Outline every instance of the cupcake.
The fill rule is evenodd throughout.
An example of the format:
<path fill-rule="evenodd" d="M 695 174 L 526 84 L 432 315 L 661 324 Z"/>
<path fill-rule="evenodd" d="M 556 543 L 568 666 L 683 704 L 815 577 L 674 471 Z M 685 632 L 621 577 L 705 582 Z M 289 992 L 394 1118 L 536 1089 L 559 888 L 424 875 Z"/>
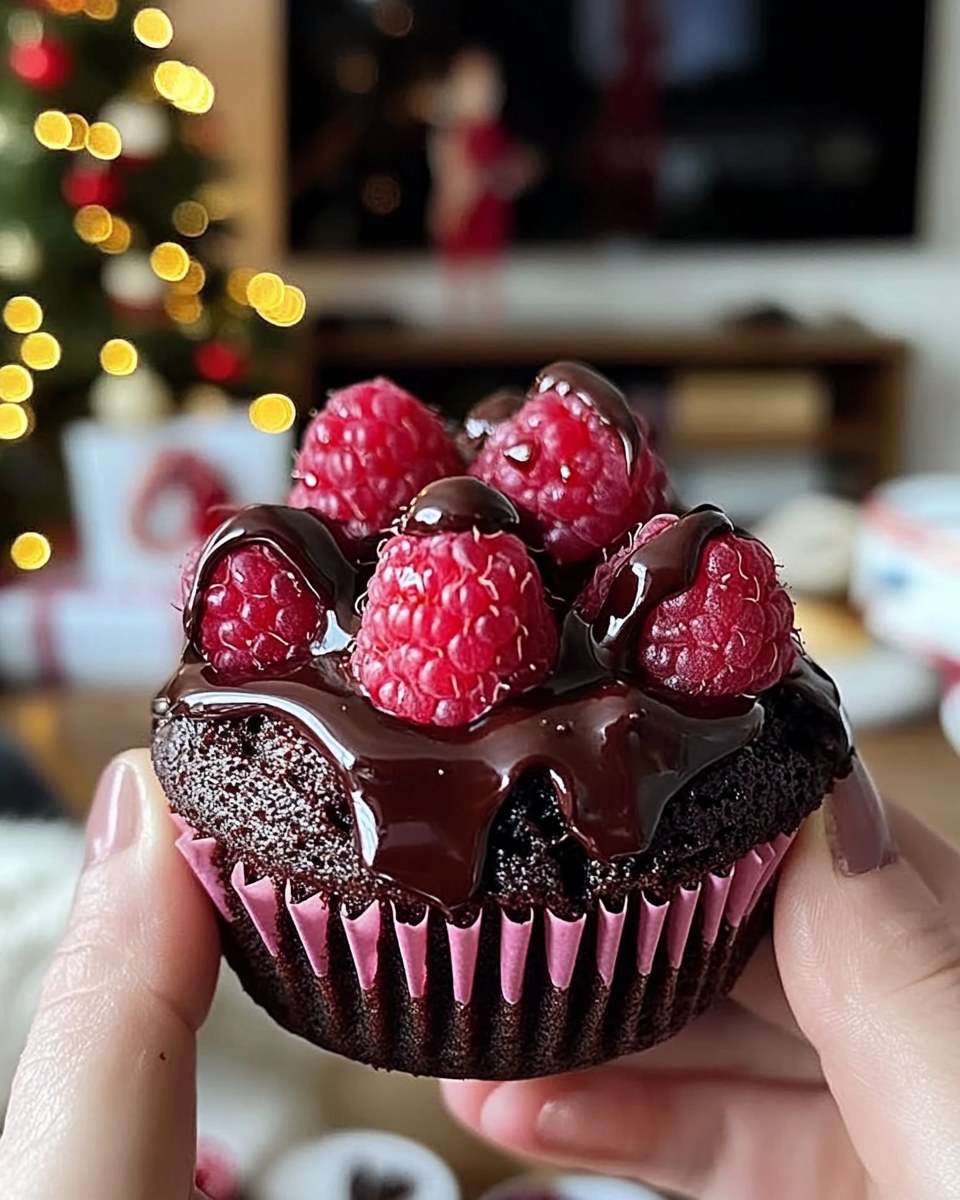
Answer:
<path fill-rule="evenodd" d="M 153 758 L 180 832 L 179 846 L 221 913 L 225 954 L 250 994 L 287 1028 L 321 1046 L 377 1067 L 445 1077 L 522 1078 L 586 1067 L 667 1039 L 730 989 L 769 922 L 776 872 L 801 822 L 850 768 L 852 751 L 834 686 L 802 652 L 793 629 L 793 608 L 768 551 L 712 506 L 686 511 L 672 499 L 664 468 L 620 392 L 588 368 L 562 362 L 542 372 L 527 397 L 487 404 L 458 433 L 397 385 L 378 379 L 335 394 L 307 430 L 289 506 L 253 507 L 230 517 L 202 548 L 187 592 L 183 663 L 155 703 Z"/>

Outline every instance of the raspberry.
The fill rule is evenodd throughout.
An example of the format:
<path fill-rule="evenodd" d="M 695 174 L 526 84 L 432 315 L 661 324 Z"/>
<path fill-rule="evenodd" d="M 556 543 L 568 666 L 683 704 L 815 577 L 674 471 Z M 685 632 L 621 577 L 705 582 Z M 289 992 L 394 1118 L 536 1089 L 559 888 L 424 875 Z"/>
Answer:
<path fill-rule="evenodd" d="M 648 616 L 641 635 L 637 666 L 648 678 L 677 692 L 708 697 L 758 693 L 774 685 L 792 666 L 796 651 L 793 635 L 794 611 L 792 601 L 778 580 L 771 552 L 758 541 L 732 533 L 712 538 L 705 549 L 692 587 L 658 604 Z M 634 551 L 676 523 L 679 518 L 670 515 L 653 518 L 608 562 L 601 565 L 577 604 L 586 620 L 592 620 L 598 613 L 615 576 Z"/>
<path fill-rule="evenodd" d="M 495 427 L 469 471 L 498 489 L 533 516 L 542 529 L 545 548 L 559 564 L 589 559 L 628 530 L 665 506 L 666 477 L 662 463 L 641 435 L 641 448 L 630 473 L 620 435 L 593 406 L 573 391 L 546 390 L 531 398 L 514 418 Z"/>
<path fill-rule="evenodd" d="M 313 509 L 341 526 L 349 539 L 357 543 L 385 530 L 403 506 L 427 484 L 439 478 L 460 473 L 463 465 L 440 419 L 413 396 L 388 379 L 379 378 L 332 393 L 326 407 L 309 423 L 294 472 L 294 485 L 288 502 L 294 507 Z"/>
<path fill-rule="evenodd" d="M 312 646 L 323 633 L 327 611 L 295 571 L 272 548 L 253 543 L 227 553 L 214 569 L 210 582 L 200 602 L 199 643 L 204 656 L 217 671 L 226 676 L 240 676 L 282 664 L 294 665 L 310 660 Z"/>
<path fill-rule="evenodd" d="M 352 660 L 353 672 L 377 708 L 414 723 L 446 727 L 466 725 L 489 711 L 498 701 L 540 683 L 552 667 L 558 640 L 556 621 L 547 604 L 542 581 L 523 543 L 511 533 L 482 534 L 472 530 L 421 537 L 399 534 L 387 541 L 371 581 Z"/>

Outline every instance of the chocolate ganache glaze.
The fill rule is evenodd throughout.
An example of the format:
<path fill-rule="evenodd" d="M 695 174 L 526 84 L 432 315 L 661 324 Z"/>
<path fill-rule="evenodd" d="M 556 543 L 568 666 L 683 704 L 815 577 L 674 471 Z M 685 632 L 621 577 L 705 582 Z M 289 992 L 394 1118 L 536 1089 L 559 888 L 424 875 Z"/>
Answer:
<path fill-rule="evenodd" d="M 732 528 L 725 515 L 713 508 L 694 509 L 656 539 L 637 549 L 617 576 L 610 596 L 592 625 L 572 609 L 564 619 L 558 663 L 553 675 L 537 688 L 513 698 L 465 729 L 414 726 L 377 710 L 351 680 L 346 649 L 357 629 L 356 607 L 365 580 L 347 560 L 322 519 L 308 511 L 262 505 L 244 510 L 226 522 L 205 547 L 185 614 L 187 641 L 183 664 L 155 704 L 155 717 L 225 718 L 266 712 L 293 723 L 339 771 L 354 815 L 357 846 L 371 872 L 451 911 L 471 900 L 483 868 L 488 831 L 502 803 L 525 771 L 547 770 L 573 834 L 590 854 L 607 860 L 644 851 L 650 843 L 666 803 L 700 771 L 748 744 L 763 727 L 763 708 L 752 696 L 707 703 L 645 688 L 627 669 L 630 649 L 654 605 L 690 584 L 708 539 Z M 238 682 L 222 680 L 199 654 L 196 635 L 203 593 L 221 556 L 237 545 L 265 543 L 287 560 L 329 609 L 329 626 L 312 662 L 277 677 L 265 672 Z M 473 521 L 482 529 L 512 528 L 516 513 L 509 501 L 477 480 L 461 479 L 433 483 L 413 504 L 404 521 L 408 535 L 426 536 Z M 800 655 L 782 686 L 801 688 L 805 697 L 841 717 L 833 685 Z"/>
<path fill-rule="evenodd" d="M 536 379 L 531 392 L 536 395 L 554 391 L 563 396 L 573 393 L 586 405 L 594 409 L 603 421 L 614 429 L 620 438 L 625 456 L 628 475 L 632 472 L 641 450 L 641 433 L 638 421 L 628 407 L 625 396 L 611 381 L 584 364 L 571 361 L 560 361 L 544 369 Z"/>

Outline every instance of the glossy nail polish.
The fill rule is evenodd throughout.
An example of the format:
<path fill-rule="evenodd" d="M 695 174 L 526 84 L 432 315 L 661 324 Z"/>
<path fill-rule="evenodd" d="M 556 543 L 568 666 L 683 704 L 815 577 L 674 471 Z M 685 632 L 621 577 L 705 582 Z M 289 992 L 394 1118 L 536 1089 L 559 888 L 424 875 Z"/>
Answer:
<path fill-rule="evenodd" d="M 89 867 L 100 863 L 127 848 L 135 842 L 140 831 L 141 811 L 141 789 L 138 776 L 127 761 L 120 759 L 110 764 L 100 779 L 87 824 L 85 865 Z"/>
<path fill-rule="evenodd" d="M 837 782 L 824 810 L 828 839 L 839 870 L 847 876 L 859 876 L 885 867 L 897 858 L 897 850 L 887 818 L 883 802 L 869 773 L 856 754 L 851 772 L 846 778 Z"/>

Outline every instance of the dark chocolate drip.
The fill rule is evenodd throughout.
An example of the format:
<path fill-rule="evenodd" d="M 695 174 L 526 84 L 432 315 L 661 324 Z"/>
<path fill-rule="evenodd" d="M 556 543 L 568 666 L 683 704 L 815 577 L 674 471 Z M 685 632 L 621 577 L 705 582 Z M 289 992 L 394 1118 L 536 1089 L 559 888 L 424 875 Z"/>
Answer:
<path fill-rule="evenodd" d="M 398 1177 L 386 1176 L 363 1169 L 359 1169 L 352 1175 L 349 1200 L 407 1200 L 415 1195 L 415 1186 L 411 1181 Z"/>
<path fill-rule="evenodd" d="M 506 388 L 497 391 L 478 402 L 469 411 L 464 419 L 462 428 L 456 439 L 457 445 L 465 460 L 469 463 L 477 456 L 488 438 L 497 426 L 509 420 L 525 403 L 526 398 L 521 390 Z"/>
<path fill-rule="evenodd" d="M 751 696 L 705 702 L 642 688 L 623 668 L 634 625 L 642 624 L 650 607 L 692 578 L 707 539 L 731 527 L 715 509 L 693 511 L 633 557 L 621 598 L 592 626 L 573 611 L 565 618 L 558 668 L 542 686 L 511 699 L 472 725 L 454 730 L 415 726 L 378 711 L 351 683 L 343 646 L 327 645 L 313 662 L 277 679 L 262 674 L 234 684 L 218 678 L 192 645 L 156 708 L 158 715 L 222 718 L 267 713 L 294 724 L 339 773 L 354 814 L 356 840 L 364 861 L 375 875 L 451 910 L 469 901 L 482 874 L 489 830 L 501 805 L 524 773 L 544 770 L 551 777 L 572 832 L 590 854 L 607 860 L 644 851 L 651 843 L 666 803 L 701 771 L 750 743 L 763 727 L 763 707 Z M 356 576 L 318 517 L 285 509 L 257 508 L 238 515 L 217 534 L 201 560 L 197 588 L 203 586 L 220 555 L 243 540 L 265 542 L 284 554 L 309 580 L 312 571 L 334 601 L 344 631 L 352 627 Z M 837 712 L 833 686 L 802 657 L 784 684 Z M 194 597 L 187 626 L 194 620 Z"/>
<path fill-rule="evenodd" d="M 401 519 L 399 526 L 400 532 L 415 536 L 430 536 L 445 532 L 465 532 L 474 529 L 483 534 L 502 532 L 519 533 L 521 528 L 520 516 L 515 506 L 503 493 L 472 477 L 464 476 L 439 480 L 427 486 L 412 502 Z"/>
<path fill-rule="evenodd" d="M 195 645 L 196 622 L 199 616 L 199 600 L 208 586 L 215 568 L 226 553 L 242 545 L 259 543 L 269 546 L 290 563 L 324 606 L 330 608 L 333 617 L 323 649 L 341 649 L 355 632 L 358 622 L 355 610 L 358 574 L 344 556 L 333 535 L 322 519 L 311 511 L 280 506 L 260 505 L 243 509 L 221 525 L 204 547 L 197 568 L 193 586 L 184 609 L 184 626 L 188 641 Z"/>
<path fill-rule="evenodd" d="M 329 658 L 283 679 L 258 678 L 231 686 L 219 684 L 211 668 L 195 660 L 186 662 L 166 692 L 174 713 L 209 718 L 268 713 L 292 722 L 340 771 L 353 809 L 360 851 L 372 872 L 451 909 L 468 901 L 480 878 L 489 828 L 500 806 L 524 772 L 540 769 L 550 772 L 573 833 L 591 853 L 607 859 L 642 851 L 650 842 L 666 802 L 701 770 L 750 742 L 762 728 L 763 709 L 751 699 L 740 700 L 719 713 L 712 707 L 682 711 L 669 700 L 607 676 L 594 664 L 592 676 L 560 678 L 505 704 L 469 728 L 446 730 L 413 726 L 380 712 L 348 685 Z M 589 627 L 571 616 L 566 637 L 580 643 L 580 662 L 589 663 Z"/>
<path fill-rule="evenodd" d="M 562 361 L 553 364 L 542 371 L 533 385 L 532 395 L 553 390 L 564 396 L 572 392 L 596 411 L 603 421 L 616 431 L 624 448 L 628 474 L 632 471 L 642 449 L 640 428 L 622 392 L 608 379 L 584 364 Z"/>
<path fill-rule="evenodd" d="M 615 670 L 624 670 L 635 658 L 636 647 L 648 615 L 661 602 L 689 588 L 694 581 L 704 548 L 710 539 L 733 530 L 733 525 L 724 513 L 708 505 L 688 512 L 673 525 L 634 551 L 614 577 L 610 591 L 593 625 L 598 658 Z"/>

